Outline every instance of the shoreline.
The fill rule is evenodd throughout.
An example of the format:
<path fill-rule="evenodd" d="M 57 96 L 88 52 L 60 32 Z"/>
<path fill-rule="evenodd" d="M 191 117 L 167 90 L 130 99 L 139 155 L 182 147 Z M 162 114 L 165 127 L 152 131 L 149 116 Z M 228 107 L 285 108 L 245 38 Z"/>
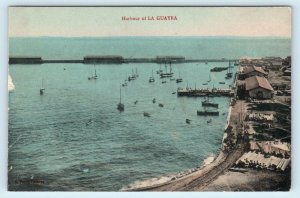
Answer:
<path fill-rule="evenodd" d="M 187 176 L 203 169 L 213 163 L 216 159 L 216 157 L 211 154 L 210 156 L 206 157 L 203 161 L 202 165 L 194 168 L 187 169 L 183 171 L 176 173 L 175 173 L 168 175 L 157 177 L 140 181 L 136 181 L 128 186 L 123 188 L 119 190 L 121 191 L 141 191 L 149 189 L 158 187 L 162 185 L 170 184 L 172 181 L 177 180 L 183 179 Z"/>
<path fill-rule="evenodd" d="M 289 75 L 275 69 L 271 69 L 268 73 L 269 80 L 275 87 L 275 91 L 271 86 L 271 90 L 274 95 L 269 96 L 265 94 L 265 102 L 247 92 L 248 96 L 243 90 L 245 79 L 237 79 L 237 72 L 232 87 L 234 91 L 234 98 L 232 98 L 228 111 L 227 121 L 225 125 L 224 134 L 220 150 L 217 157 L 208 166 L 202 166 L 194 171 L 184 171 L 186 174 L 181 177 L 159 183 L 147 183 L 147 181 L 138 183 L 123 189 L 127 191 L 223 191 L 227 190 L 232 191 L 286 191 L 290 190 L 291 185 L 290 152 L 288 134 L 280 139 L 274 135 L 264 136 L 261 134 L 261 130 L 269 133 L 270 129 L 281 129 L 286 132 L 290 130 L 286 124 L 290 122 L 290 115 L 286 112 L 286 119 L 276 116 L 278 111 L 276 104 L 286 103 L 291 105 L 290 92 L 286 91 L 291 80 Z M 256 64 L 257 60 L 243 60 L 241 67 L 245 70 L 245 65 Z M 270 114 L 275 115 L 276 120 L 268 120 Z M 253 130 L 254 125 L 263 127 L 260 129 Z M 268 64 L 263 60 L 264 67 L 268 68 Z M 284 138 L 287 143 L 285 144 L 280 141 Z M 259 63 L 262 64 L 262 60 L 258 59 Z M 280 87 L 277 83 L 283 83 Z M 251 118 L 256 115 L 255 119 Z M 249 77 L 248 80 L 254 77 Z"/>
<path fill-rule="evenodd" d="M 181 172 L 159 177 L 157 178 L 153 178 L 141 181 L 137 181 L 119 190 L 122 191 L 149 191 L 156 190 L 160 191 L 161 186 L 163 188 L 176 182 L 180 182 L 184 180 L 188 180 L 192 181 L 204 176 L 215 169 L 218 169 L 218 166 L 222 163 L 229 157 L 229 153 L 223 151 L 226 147 L 226 143 L 224 141 L 228 138 L 228 134 L 226 130 L 230 124 L 231 119 L 232 115 L 232 104 L 230 104 L 228 108 L 228 114 L 226 120 L 222 142 L 217 153 L 212 155 L 214 155 L 213 160 L 211 160 L 211 156 L 206 157 L 202 162 L 202 165 L 197 167 L 185 170 Z M 244 153 L 242 151 L 237 159 Z M 240 149 L 236 149 L 237 153 L 239 153 Z M 205 162 L 207 159 L 209 163 L 205 164 Z M 233 85 L 236 81 L 235 78 Z M 236 156 L 233 153 L 232 156 Z M 167 191 L 167 189 L 161 189 Z"/>
<path fill-rule="evenodd" d="M 202 166 L 198 168 L 189 169 L 182 172 L 186 173 L 180 177 L 175 177 L 174 179 L 174 174 L 170 176 L 163 176 L 157 179 L 158 178 L 148 179 L 150 180 L 139 181 L 121 189 L 121 191 L 184 191 L 193 190 L 194 187 L 201 185 L 202 188 L 209 184 L 210 182 L 218 176 L 225 170 L 226 170 L 243 155 L 245 146 L 243 139 L 237 139 L 235 140 L 234 136 L 229 136 L 225 129 L 222 142 L 220 146 L 220 150 L 212 162 L 205 166 Z M 225 123 L 226 130 L 228 126 L 233 124 L 232 120 L 237 116 L 232 111 L 232 107 L 239 109 L 242 103 L 238 103 L 233 106 L 229 107 L 229 112 L 226 124 Z M 237 142 L 234 148 L 230 148 L 228 144 L 227 145 L 228 140 Z M 165 179 L 159 182 L 157 182 L 161 179 Z M 156 180 L 156 183 L 152 182 Z M 177 175 L 182 173 L 178 173 Z"/>

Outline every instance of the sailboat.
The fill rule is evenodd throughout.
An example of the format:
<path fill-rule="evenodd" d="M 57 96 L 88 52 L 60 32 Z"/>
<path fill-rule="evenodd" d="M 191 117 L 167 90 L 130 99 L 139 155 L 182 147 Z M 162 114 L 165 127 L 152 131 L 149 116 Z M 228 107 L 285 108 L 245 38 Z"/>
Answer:
<path fill-rule="evenodd" d="M 160 69 L 155 72 L 158 74 L 164 73 L 163 72 L 163 71 L 161 67 L 161 62 L 160 65 Z"/>
<path fill-rule="evenodd" d="M 155 82 L 155 80 L 153 74 L 153 69 L 152 71 L 152 75 L 149 79 L 149 83 Z"/>
<path fill-rule="evenodd" d="M 96 71 L 95 64 L 94 66 L 94 76 L 92 73 L 91 77 L 88 77 L 88 80 L 97 79 L 98 77 Z"/>
<path fill-rule="evenodd" d="M 239 61 L 237 59 L 234 63 L 234 66 L 238 66 L 239 65 Z"/>
<path fill-rule="evenodd" d="M 125 75 L 125 79 L 123 84 L 122 82 L 122 86 L 124 87 L 127 86 L 127 79 Z"/>
<path fill-rule="evenodd" d="M 176 83 L 178 83 L 182 82 L 182 77 L 181 79 L 180 74 L 179 72 L 179 76 L 176 80 Z"/>
<path fill-rule="evenodd" d="M 211 73 L 209 73 L 209 80 L 206 82 L 211 82 Z"/>
<path fill-rule="evenodd" d="M 226 77 L 224 78 L 228 79 L 232 78 L 233 75 L 231 63 L 229 60 L 229 64 L 228 69 L 226 75 Z"/>
<path fill-rule="evenodd" d="M 135 76 L 136 78 L 139 77 L 137 67 L 136 69 Z"/>
<path fill-rule="evenodd" d="M 166 73 L 165 71 L 165 73 L 161 73 L 160 76 L 161 78 L 172 77 L 173 75 L 171 64 L 171 61 L 170 63 L 170 70 L 168 74 L 167 70 L 167 66 L 165 62 Z"/>
<path fill-rule="evenodd" d="M 138 76 L 137 72 L 137 68 L 136 67 L 136 72 L 135 74 L 133 68 L 132 71 L 132 75 L 128 77 L 128 81 L 135 80 Z"/>
<path fill-rule="evenodd" d="M 45 88 L 43 86 L 43 78 L 42 81 L 42 87 L 40 89 L 40 95 L 43 95 L 45 91 Z"/>
<path fill-rule="evenodd" d="M 201 85 L 208 85 L 209 82 L 211 82 L 211 74 L 209 74 L 209 80 L 208 78 L 207 82 L 206 82 Z"/>
<path fill-rule="evenodd" d="M 117 106 L 117 108 L 120 112 L 124 111 L 124 105 L 121 101 L 121 86 L 120 89 L 120 100 Z"/>

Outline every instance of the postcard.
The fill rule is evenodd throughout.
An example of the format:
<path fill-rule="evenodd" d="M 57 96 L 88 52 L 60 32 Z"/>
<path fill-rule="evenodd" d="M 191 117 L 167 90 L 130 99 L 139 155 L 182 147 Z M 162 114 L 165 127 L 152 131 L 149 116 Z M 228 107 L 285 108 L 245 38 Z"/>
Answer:
<path fill-rule="evenodd" d="M 291 7 L 95 7 L 34 7 L 10 6 L 8 34 L 9 38 L 8 109 L 8 191 L 224 191 L 289 191 L 291 184 L 291 15 Z"/>

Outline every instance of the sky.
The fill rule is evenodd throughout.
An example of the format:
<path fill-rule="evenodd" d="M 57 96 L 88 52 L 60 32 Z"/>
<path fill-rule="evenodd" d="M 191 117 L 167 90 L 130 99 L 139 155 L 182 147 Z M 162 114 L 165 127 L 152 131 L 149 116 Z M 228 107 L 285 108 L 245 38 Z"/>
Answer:
<path fill-rule="evenodd" d="M 48 36 L 74 37 L 121 36 L 224 36 L 256 36 L 291 37 L 291 9 L 288 7 L 9 7 L 9 24 L 8 31 L 9 37 L 25 37 Z M 160 16 L 176 16 L 177 20 L 156 20 Z M 122 20 L 123 16 L 129 18 L 139 18 L 139 20 Z M 143 17 L 150 18 L 155 20 L 142 20 Z"/>

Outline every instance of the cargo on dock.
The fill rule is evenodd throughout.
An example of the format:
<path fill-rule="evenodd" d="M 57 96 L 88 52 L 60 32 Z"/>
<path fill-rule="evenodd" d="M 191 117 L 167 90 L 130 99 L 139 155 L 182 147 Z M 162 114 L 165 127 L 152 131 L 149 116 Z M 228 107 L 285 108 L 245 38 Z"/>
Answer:
<path fill-rule="evenodd" d="M 230 97 L 234 96 L 234 91 L 230 89 L 219 89 L 215 88 L 211 89 L 184 89 L 178 88 L 177 92 L 177 96 L 197 97 L 202 97 L 211 96 L 216 97 L 225 96 Z"/>

